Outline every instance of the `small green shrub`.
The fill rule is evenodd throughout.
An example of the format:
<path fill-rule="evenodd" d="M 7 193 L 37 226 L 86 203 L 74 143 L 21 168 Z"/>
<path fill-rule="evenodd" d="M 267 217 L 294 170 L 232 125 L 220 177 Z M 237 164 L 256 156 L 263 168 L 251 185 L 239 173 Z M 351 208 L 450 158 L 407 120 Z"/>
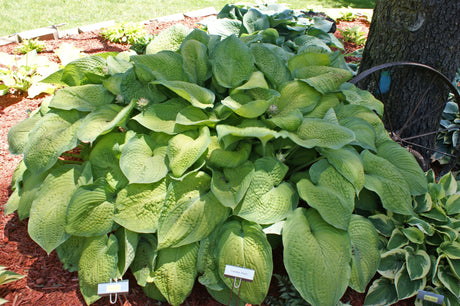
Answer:
<path fill-rule="evenodd" d="M 357 19 L 357 15 L 352 12 L 348 11 L 350 12 L 343 12 L 339 13 L 342 14 L 335 20 L 340 21 L 353 21 Z"/>
<path fill-rule="evenodd" d="M 107 40 L 116 43 L 126 44 L 133 45 L 146 44 L 151 40 L 151 35 L 145 30 L 144 26 L 140 23 L 129 22 L 125 22 L 103 29 L 101 32 L 102 37 Z"/>
<path fill-rule="evenodd" d="M 17 52 L 22 54 L 26 54 L 33 50 L 35 50 L 38 54 L 46 48 L 46 46 L 44 42 L 38 40 L 38 38 L 36 39 L 24 40 L 16 49 Z"/>
<path fill-rule="evenodd" d="M 365 33 L 359 25 L 355 25 L 357 26 L 349 27 L 344 30 L 339 29 L 339 30 L 342 35 L 345 42 L 350 42 L 356 44 L 357 46 L 361 46 L 365 44 L 366 40 Z"/>
<path fill-rule="evenodd" d="M 378 271 L 380 277 L 375 280 L 370 288 L 365 301 L 366 305 L 393 304 L 400 300 L 415 296 L 419 290 L 431 291 L 445 296 L 445 305 L 458 305 L 460 301 L 460 237 L 459 233 L 460 225 L 460 193 L 459 184 L 451 173 L 444 175 L 437 183 L 432 170 L 426 173 L 428 188 L 428 193 L 413 198 L 414 213 L 410 217 L 390 212 L 373 214 L 369 218 L 380 233 L 381 259 Z"/>

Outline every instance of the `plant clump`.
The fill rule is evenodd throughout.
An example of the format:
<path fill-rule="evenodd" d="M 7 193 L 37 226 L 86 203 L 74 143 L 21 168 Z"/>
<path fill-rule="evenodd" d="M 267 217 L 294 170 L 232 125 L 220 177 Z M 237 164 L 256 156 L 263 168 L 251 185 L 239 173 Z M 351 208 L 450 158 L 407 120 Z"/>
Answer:
<path fill-rule="evenodd" d="M 290 280 L 304 300 L 315 305 L 337 303 L 348 286 L 362 293 L 380 266 L 379 235 L 373 223 L 360 213 L 363 205 L 377 211 L 387 211 L 403 216 L 414 215 L 413 197 L 426 194 L 428 185 L 424 174 L 412 155 L 389 138 L 381 120 L 383 105 L 369 93 L 346 82 L 353 76 L 340 51 L 331 51 L 330 46 L 337 43 L 327 33 L 325 23 L 295 18 L 292 12 L 281 6 L 267 6 L 247 9 L 239 6 L 226 6 L 220 14 L 236 18 L 222 18 L 224 28 L 236 31 L 216 34 L 209 23 L 206 31 L 195 29 L 188 33 L 177 48 L 139 55 L 107 53 L 76 59 L 47 79 L 65 86 L 28 118 L 11 129 L 8 136 L 11 153 L 25 155 L 12 179 L 13 193 L 6 206 L 6 213 L 17 211 L 20 219 L 29 218 L 28 233 L 47 253 L 56 250 L 65 268 L 79 273 L 80 289 L 88 305 L 98 300 L 97 285 L 123 276 L 129 268 L 148 297 L 178 305 L 185 301 L 197 279 L 218 302 L 227 303 L 230 295 L 240 297 L 241 303 L 261 304 L 267 295 L 273 272 L 271 236 L 282 238 L 284 264 Z M 254 282 L 242 282 L 240 289 L 233 288 L 233 279 L 224 276 L 226 264 L 255 270 Z M 70 150 L 79 152 L 79 160 L 69 160 L 61 157 Z"/>

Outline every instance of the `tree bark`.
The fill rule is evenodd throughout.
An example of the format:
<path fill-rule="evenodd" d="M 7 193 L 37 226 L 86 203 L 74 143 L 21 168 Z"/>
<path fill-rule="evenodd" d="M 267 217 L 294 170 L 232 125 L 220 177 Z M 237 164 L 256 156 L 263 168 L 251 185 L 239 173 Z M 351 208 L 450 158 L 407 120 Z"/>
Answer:
<path fill-rule="evenodd" d="M 445 75 L 451 81 L 454 77 L 457 69 L 460 65 L 460 0 L 377 0 L 359 73 L 383 63 L 406 61 L 420 63 L 431 66 Z M 393 68 L 389 73 L 391 86 L 387 92 L 379 84 L 381 80 L 369 77 L 358 83 L 358 87 L 369 90 L 385 103 L 385 108 L 383 121 L 388 130 L 398 133 L 401 138 L 424 134 L 438 129 L 443 109 L 447 100 L 449 90 L 436 75 L 423 69 L 406 67 Z M 432 152 L 416 145 L 433 148 L 435 141 L 435 135 L 410 140 L 414 149 L 420 152 L 426 161 L 431 156 Z"/>

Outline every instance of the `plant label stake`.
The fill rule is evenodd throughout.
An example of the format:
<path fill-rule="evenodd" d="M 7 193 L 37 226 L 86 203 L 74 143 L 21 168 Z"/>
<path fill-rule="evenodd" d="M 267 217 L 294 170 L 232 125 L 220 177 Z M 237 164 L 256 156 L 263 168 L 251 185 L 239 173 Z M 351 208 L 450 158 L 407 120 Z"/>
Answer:
<path fill-rule="evenodd" d="M 442 295 L 436 294 L 432 292 L 427 291 L 419 290 L 416 298 L 419 299 L 423 300 L 421 301 L 426 301 L 442 305 L 444 300 L 444 296 Z"/>
<path fill-rule="evenodd" d="M 98 284 L 98 293 L 96 293 L 100 296 L 105 296 L 109 295 L 110 297 L 110 302 L 111 304 L 115 304 L 117 302 L 118 294 L 125 294 L 129 292 L 129 280 L 122 280 L 121 277 L 119 282 L 116 278 L 113 282 L 111 278 L 109 283 L 102 283 Z M 114 301 L 113 299 L 114 296 Z"/>
<path fill-rule="evenodd" d="M 242 280 L 250 282 L 252 282 L 254 278 L 255 270 L 246 268 L 244 266 L 242 267 L 230 265 L 226 265 L 225 267 L 224 274 L 225 277 L 233 278 L 234 279 L 229 298 L 228 304 L 229 306 L 231 301 L 233 290 L 234 289 L 238 289 L 238 295 L 236 301 L 236 305 L 238 305 L 241 287 L 241 282 Z M 239 280 L 238 284 L 236 284 L 237 279 Z"/>

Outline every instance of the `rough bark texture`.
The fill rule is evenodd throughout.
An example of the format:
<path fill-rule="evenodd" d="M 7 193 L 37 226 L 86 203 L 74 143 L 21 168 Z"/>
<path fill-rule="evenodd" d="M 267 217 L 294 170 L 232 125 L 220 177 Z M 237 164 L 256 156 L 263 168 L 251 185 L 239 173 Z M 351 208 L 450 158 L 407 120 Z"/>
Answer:
<path fill-rule="evenodd" d="M 460 63 L 460 0 L 377 0 L 366 46 L 363 55 L 360 72 L 384 63 L 406 61 L 421 63 L 431 66 L 441 72 L 452 80 Z M 388 130 L 395 132 L 402 138 L 426 133 L 437 130 L 449 90 L 443 83 L 438 76 L 419 68 L 397 67 L 390 70 L 391 87 L 387 93 L 381 94 L 379 87 L 380 79 L 374 74 L 360 82 L 357 86 L 369 90 L 385 103 L 385 110 L 384 121 Z M 434 148 L 435 136 L 412 139 L 410 141 L 432 148 Z M 432 152 L 413 145 L 426 159 Z"/>

